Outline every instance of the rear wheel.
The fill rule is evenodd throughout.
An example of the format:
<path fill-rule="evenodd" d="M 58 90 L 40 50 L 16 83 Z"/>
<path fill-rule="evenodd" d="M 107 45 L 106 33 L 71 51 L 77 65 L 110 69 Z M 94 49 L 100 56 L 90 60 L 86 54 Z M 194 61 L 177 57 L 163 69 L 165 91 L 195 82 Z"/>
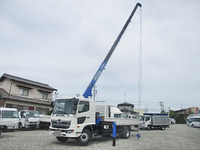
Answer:
<path fill-rule="evenodd" d="M 161 130 L 165 130 L 165 126 L 161 126 Z"/>
<path fill-rule="evenodd" d="M 66 137 L 56 137 L 58 141 L 63 142 L 65 142 L 69 139 Z"/>
<path fill-rule="evenodd" d="M 91 134 L 89 130 L 85 129 L 84 129 L 80 136 L 77 138 L 76 137 L 76 141 L 77 141 L 79 145 L 84 146 L 88 144 L 91 138 Z"/>
<path fill-rule="evenodd" d="M 124 139 L 128 139 L 130 135 L 130 129 L 127 127 L 125 127 L 123 131 L 119 134 L 120 137 Z"/>

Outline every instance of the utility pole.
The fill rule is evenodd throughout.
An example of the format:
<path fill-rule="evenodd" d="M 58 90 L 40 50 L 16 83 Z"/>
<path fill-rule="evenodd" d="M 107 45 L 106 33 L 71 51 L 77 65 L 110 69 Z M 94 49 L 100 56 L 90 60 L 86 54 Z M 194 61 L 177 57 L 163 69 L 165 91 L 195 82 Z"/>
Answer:
<path fill-rule="evenodd" d="M 164 111 L 164 105 L 162 101 L 158 102 L 160 103 L 161 113 Z"/>
<path fill-rule="evenodd" d="M 168 106 L 168 116 L 170 116 L 170 106 Z"/>

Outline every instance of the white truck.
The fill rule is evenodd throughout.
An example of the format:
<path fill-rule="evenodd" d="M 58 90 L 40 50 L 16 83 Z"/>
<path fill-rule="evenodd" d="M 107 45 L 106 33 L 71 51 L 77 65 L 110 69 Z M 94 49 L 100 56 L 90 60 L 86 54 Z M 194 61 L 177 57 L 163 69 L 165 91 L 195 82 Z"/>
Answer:
<path fill-rule="evenodd" d="M 161 128 L 159 129 L 164 130 L 167 126 L 168 128 L 170 124 L 169 121 L 169 116 L 167 114 L 151 113 L 144 113 L 144 115 L 142 116 L 140 116 L 140 129 L 146 129 L 150 130 L 156 128 Z"/>
<path fill-rule="evenodd" d="M 19 117 L 17 109 L 13 108 L 8 108 L 0 107 L 0 131 L 5 130 L 14 130 L 19 128 Z"/>
<path fill-rule="evenodd" d="M 55 101 L 53 112 L 51 118 L 50 132 L 60 141 L 65 141 L 69 138 L 75 138 L 80 145 L 86 145 L 90 141 L 91 137 L 100 135 L 103 136 L 110 136 L 112 133 L 115 142 L 116 134 L 117 132 L 121 138 L 129 138 L 131 126 L 138 126 L 139 122 L 136 118 L 132 119 L 126 118 L 121 118 L 119 114 L 112 114 L 111 107 L 106 105 L 103 110 L 104 111 L 96 109 L 95 101 L 88 98 L 92 96 L 92 90 L 96 82 L 103 71 L 111 56 L 116 47 L 129 24 L 134 14 L 138 7 L 142 7 L 141 3 L 137 3 L 127 21 L 126 22 L 117 38 L 113 44 L 110 50 L 98 69 L 88 86 L 83 94 L 83 98 L 60 99 Z M 117 119 L 115 115 L 119 117 Z M 115 146 L 115 144 L 112 145 Z"/>
<path fill-rule="evenodd" d="M 20 120 L 19 127 L 22 128 L 39 128 L 39 113 L 38 111 L 28 110 L 21 110 L 20 112 L 19 110 Z"/>
<path fill-rule="evenodd" d="M 95 136 L 111 136 L 113 133 L 113 122 L 117 123 L 116 124 L 116 133 L 122 138 L 129 138 L 131 129 L 131 126 L 139 126 L 139 118 L 132 119 L 128 118 L 114 117 L 115 112 L 110 111 L 113 110 L 111 106 L 105 105 L 106 106 L 100 105 L 102 106 L 95 105 L 95 101 L 90 99 L 80 98 L 73 98 L 69 99 L 59 99 L 55 101 L 53 112 L 51 116 L 51 123 L 49 131 L 53 135 L 61 142 L 67 141 L 69 138 L 76 139 L 79 145 L 87 145 L 91 138 Z"/>

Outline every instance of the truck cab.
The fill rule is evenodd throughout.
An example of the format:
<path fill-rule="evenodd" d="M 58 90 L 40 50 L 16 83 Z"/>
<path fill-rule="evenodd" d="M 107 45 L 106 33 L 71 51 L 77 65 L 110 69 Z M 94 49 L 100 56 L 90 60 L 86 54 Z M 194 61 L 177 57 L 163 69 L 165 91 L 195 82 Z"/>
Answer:
<path fill-rule="evenodd" d="M 139 117 L 140 119 L 140 128 L 142 129 L 146 129 L 144 128 L 150 129 L 151 123 L 151 116 L 147 115 L 144 115 Z"/>
<path fill-rule="evenodd" d="M 72 98 L 68 99 L 59 99 L 55 101 L 53 111 L 51 117 L 50 131 L 59 141 L 66 140 L 69 138 L 75 138 L 80 137 L 82 133 L 85 129 L 89 130 L 92 128 L 88 126 L 96 125 L 95 124 L 95 104 L 93 100 L 87 99 L 75 98 Z M 82 137 L 83 138 L 86 136 Z"/>
<path fill-rule="evenodd" d="M 0 107 L 0 126 L 1 130 L 14 130 L 19 128 L 19 117 L 17 109 L 13 108 L 6 108 Z"/>
<path fill-rule="evenodd" d="M 39 126 L 39 113 L 38 111 L 28 110 L 21 110 L 20 112 L 19 110 L 20 120 L 20 128 L 38 128 Z"/>

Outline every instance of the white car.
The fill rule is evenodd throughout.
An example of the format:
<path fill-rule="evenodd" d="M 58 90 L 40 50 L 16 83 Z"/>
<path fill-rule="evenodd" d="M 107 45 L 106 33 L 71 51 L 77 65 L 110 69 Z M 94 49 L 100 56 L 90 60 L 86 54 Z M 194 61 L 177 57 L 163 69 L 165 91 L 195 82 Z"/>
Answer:
<path fill-rule="evenodd" d="M 169 118 L 170 125 L 171 124 L 175 124 L 176 122 L 177 121 L 173 118 Z"/>
<path fill-rule="evenodd" d="M 200 127 L 200 121 L 192 121 L 190 124 L 191 127 Z"/>

